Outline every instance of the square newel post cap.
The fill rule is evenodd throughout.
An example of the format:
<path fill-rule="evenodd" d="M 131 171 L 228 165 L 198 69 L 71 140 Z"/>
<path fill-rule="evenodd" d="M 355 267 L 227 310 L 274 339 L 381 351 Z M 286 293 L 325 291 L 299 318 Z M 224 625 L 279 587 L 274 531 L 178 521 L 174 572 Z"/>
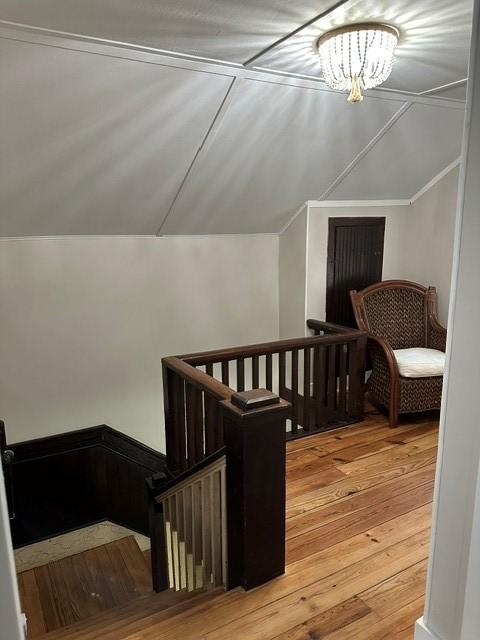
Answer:
<path fill-rule="evenodd" d="M 272 417 L 287 414 L 290 409 L 290 403 L 284 400 L 274 393 L 266 389 L 257 389 L 248 391 L 234 393 L 229 400 L 225 400 L 220 403 L 225 411 L 233 418 L 237 420 L 248 420 L 249 422 L 258 418 Z"/>
<path fill-rule="evenodd" d="M 276 394 L 266 389 L 255 389 L 250 391 L 237 392 L 232 395 L 231 400 L 232 404 L 244 411 L 248 411 L 262 407 L 280 403 L 280 397 Z"/>

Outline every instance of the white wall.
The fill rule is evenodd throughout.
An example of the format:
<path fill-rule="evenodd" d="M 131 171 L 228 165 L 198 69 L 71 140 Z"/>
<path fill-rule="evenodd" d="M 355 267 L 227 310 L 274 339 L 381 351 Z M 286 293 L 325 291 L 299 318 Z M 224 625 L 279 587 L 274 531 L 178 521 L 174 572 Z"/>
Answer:
<path fill-rule="evenodd" d="M 7 640 L 23 640 L 24 636 L 23 631 L 23 622 L 20 615 L 20 605 L 13 550 L 11 536 L 2 466 L 0 465 L 0 577 L 0 619 L 1 623 L 0 638 Z"/>
<path fill-rule="evenodd" d="M 328 231 L 328 219 L 332 217 L 386 217 L 383 274 L 383 279 L 398 278 L 403 277 L 403 267 L 409 207 L 403 206 L 337 207 L 329 208 L 311 205 L 309 209 L 308 266 L 307 291 L 307 316 L 325 320 L 326 286 Z"/>
<path fill-rule="evenodd" d="M 305 322 L 306 281 L 307 261 L 308 210 L 306 206 L 282 234 L 279 241 L 279 316 L 280 338 L 287 338 L 304 336 L 306 331 Z"/>
<path fill-rule="evenodd" d="M 414 202 L 409 212 L 409 222 L 406 246 L 405 276 L 409 279 L 437 287 L 439 312 L 439 316 L 442 322 L 446 323 L 448 316 L 448 303 L 450 292 L 457 197 L 459 173 L 459 169 L 456 167 Z"/>
<path fill-rule="evenodd" d="M 478 576 L 472 573 L 479 566 L 478 547 L 480 540 L 480 523 L 478 517 L 478 506 L 480 498 L 477 494 L 480 452 L 480 438 L 478 400 L 480 385 L 480 342 L 478 338 L 478 319 L 480 315 L 480 300 L 478 293 L 480 274 L 479 248 L 480 244 L 480 218 L 478 208 L 480 196 L 480 183 L 478 178 L 480 163 L 480 55 L 479 24 L 480 2 L 476 0 L 473 23 L 472 47 L 469 74 L 464 162 L 460 183 L 459 214 L 454 253 L 454 275 L 452 281 L 452 303 L 449 316 L 449 333 L 447 349 L 447 373 L 445 377 L 440 432 L 440 455 L 437 469 L 431 553 L 423 633 L 419 628 L 416 638 L 437 638 L 441 640 L 478 640 L 480 623 L 480 587 Z"/>
<path fill-rule="evenodd" d="M 162 356 L 226 346 L 278 339 L 278 238 L 274 236 L 199 238 L 96 237 L 0 240 L 0 412 L 6 422 L 9 441 L 19 441 L 103 423 L 108 424 L 155 448 L 164 449 L 161 368 Z"/>

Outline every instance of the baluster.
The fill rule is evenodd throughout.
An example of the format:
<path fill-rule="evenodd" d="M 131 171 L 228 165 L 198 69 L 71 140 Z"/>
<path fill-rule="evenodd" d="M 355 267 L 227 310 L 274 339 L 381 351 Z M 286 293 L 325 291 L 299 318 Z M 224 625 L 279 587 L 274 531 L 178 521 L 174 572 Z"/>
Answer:
<path fill-rule="evenodd" d="M 221 517 L 221 483 L 220 472 L 218 471 L 211 475 L 211 515 L 212 519 L 211 523 L 212 533 L 212 558 L 213 582 L 214 586 L 219 586 L 222 581 L 222 564 Z"/>
<path fill-rule="evenodd" d="M 328 420 L 333 420 L 335 416 L 335 411 L 336 389 L 337 384 L 336 371 L 336 345 L 330 345 L 328 348 L 328 371 L 327 394 L 327 402 Z"/>
<path fill-rule="evenodd" d="M 245 358 L 238 358 L 236 363 L 237 379 L 237 391 L 244 391 L 245 387 Z"/>
<path fill-rule="evenodd" d="M 209 455 L 217 449 L 216 438 L 216 434 L 217 426 L 216 422 L 217 414 L 217 401 L 210 396 L 204 393 L 205 413 L 205 454 Z"/>
<path fill-rule="evenodd" d="M 192 488 L 192 516 L 193 538 L 193 556 L 194 578 L 194 588 L 197 589 L 203 587 L 202 570 L 203 563 L 202 560 L 202 529 L 203 527 L 201 505 L 201 482 L 196 482 Z"/>
<path fill-rule="evenodd" d="M 348 409 L 349 417 L 356 418 L 361 418 L 363 415 L 363 396 L 366 336 L 362 336 L 350 344 L 348 363 L 349 380 L 348 381 Z"/>
<path fill-rule="evenodd" d="M 195 457 L 197 462 L 204 457 L 204 425 L 203 402 L 203 393 L 201 390 L 194 388 L 194 407 L 195 415 L 194 413 L 195 439 Z"/>
<path fill-rule="evenodd" d="M 206 372 L 209 376 L 213 377 L 213 363 L 207 363 L 206 366 Z"/>
<path fill-rule="evenodd" d="M 223 361 L 221 362 L 222 382 L 224 385 L 229 386 L 229 361 L 227 360 L 228 361 Z"/>
<path fill-rule="evenodd" d="M 252 359 L 252 389 L 256 389 L 259 388 L 259 356 L 253 356 Z"/>
<path fill-rule="evenodd" d="M 170 499 L 171 505 L 170 513 L 172 518 L 172 529 L 173 533 L 172 542 L 172 551 L 174 559 L 175 590 L 177 591 L 181 589 L 180 560 L 180 546 L 178 530 L 178 512 L 177 495 L 173 495 Z"/>
<path fill-rule="evenodd" d="M 179 491 L 176 495 L 177 501 L 177 527 L 178 525 L 177 535 L 179 558 L 179 581 L 181 589 L 185 589 L 187 584 L 186 577 L 186 559 L 185 540 L 184 517 L 184 508 L 183 491 Z"/>
<path fill-rule="evenodd" d="M 283 351 L 279 353 L 279 396 L 285 400 L 286 392 L 285 382 L 286 372 L 286 353 L 287 352 Z"/>
<path fill-rule="evenodd" d="M 190 384 L 186 384 L 186 409 L 187 443 L 187 447 L 188 467 L 192 466 L 197 462 L 196 451 L 196 444 L 195 431 L 196 427 L 195 422 L 195 388 Z"/>
<path fill-rule="evenodd" d="M 315 425 L 317 429 L 325 426 L 326 422 L 325 389 L 325 378 L 326 358 L 325 347 L 317 346 L 314 350 L 314 385 L 315 407 Z"/>
<path fill-rule="evenodd" d="M 173 549 L 173 537 L 172 524 L 170 510 L 170 500 L 168 497 L 163 503 L 166 538 L 166 547 L 168 562 L 169 587 L 175 590 L 174 556 Z"/>
<path fill-rule="evenodd" d="M 185 405 L 186 401 L 185 394 L 185 383 L 183 379 L 176 375 L 176 378 L 174 403 L 175 421 L 175 426 L 177 442 L 177 458 L 180 471 L 186 470 L 187 466 L 186 435 L 185 414 Z"/>
<path fill-rule="evenodd" d="M 201 482 L 202 486 L 202 547 L 203 569 L 203 579 L 204 587 L 211 584 L 212 567 L 211 544 L 211 526 L 210 503 L 210 477 L 206 476 Z"/>
<path fill-rule="evenodd" d="M 292 434 L 296 434 L 298 431 L 298 350 L 294 349 L 291 353 L 291 371 L 292 411 L 291 424 Z"/>
<path fill-rule="evenodd" d="M 180 469 L 179 453 L 177 429 L 175 422 L 175 417 L 176 388 L 177 377 L 175 373 L 162 364 L 163 384 L 163 393 L 165 421 L 165 429 L 167 453 L 169 463 L 173 469 Z M 2 452 L 2 447 L 0 442 L 0 455 Z"/>
<path fill-rule="evenodd" d="M 272 385 L 273 387 L 272 378 L 272 354 L 270 353 L 266 355 L 266 389 L 272 391 Z"/>
<path fill-rule="evenodd" d="M 310 398 L 311 392 L 310 388 L 311 372 L 311 349 L 307 347 L 304 350 L 304 392 L 303 415 L 303 428 L 306 432 L 310 430 L 310 415 L 311 403 Z"/>
<path fill-rule="evenodd" d="M 227 501 L 226 466 L 223 466 L 220 471 L 220 479 L 221 503 L 220 507 L 221 511 L 220 515 L 221 519 L 222 554 L 222 584 L 227 586 L 228 578 L 228 549 L 227 540 L 228 536 L 227 517 Z"/>
<path fill-rule="evenodd" d="M 339 372 L 339 386 L 338 407 L 340 414 L 340 419 L 345 420 L 347 416 L 346 405 L 346 395 L 347 373 L 347 344 L 344 344 L 339 347 L 340 351 Z"/>
<path fill-rule="evenodd" d="M 188 591 L 194 590 L 194 576 L 193 553 L 193 540 L 192 517 L 192 486 L 187 486 L 183 492 L 183 499 L 184 503 L 183 514 L 184 518 L 185 550 L 185 552 L 186 587 Z"/>

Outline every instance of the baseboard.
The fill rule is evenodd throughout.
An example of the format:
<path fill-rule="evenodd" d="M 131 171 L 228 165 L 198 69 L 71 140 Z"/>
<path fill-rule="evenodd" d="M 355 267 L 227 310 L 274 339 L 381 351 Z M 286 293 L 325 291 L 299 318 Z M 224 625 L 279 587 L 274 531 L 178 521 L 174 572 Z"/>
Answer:
<path fill-rule="evenodd" d="M 166 472 L 166 459 L 165 455 L 106 425 L 98 426 L 8 445 L 15 455 L 13 467 L 13 488 L 15 505 L 15 518 L 12 522 L 12 536 L 15 548 L 43 540 L 105 520 L 109 520 L 134 531 L 148 535 L 148 495 L 144 479 L 156 472 Z"/>
<path fill-rule="evenodd" d="M 414 640 L 440 640 L 437 635 L 436 635 L 426 627 L 423 617 L 416 621 L 415 627 Z"/>

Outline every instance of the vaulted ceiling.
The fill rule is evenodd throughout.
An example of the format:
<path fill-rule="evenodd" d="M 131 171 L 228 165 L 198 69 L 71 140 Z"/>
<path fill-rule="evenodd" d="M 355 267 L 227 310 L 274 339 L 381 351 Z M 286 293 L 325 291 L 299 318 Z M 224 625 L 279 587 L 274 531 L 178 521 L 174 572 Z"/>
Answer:
<path fill-rule="evenodd" d="M 347 200 L 408 199 L 460 155 L 472 5 L 471 0 L 296 0 L 181 0 L 2 0 L 0 11 L 0 140 L 0 236 L 155 234 L 159 235 L 279 232 L 304 200 Z M 362 20 L 387 21 L 401 31 L 394 69 L 384 87 L 370 91 L 361 105 L 349 105 L 344 94 L 330 90 L 322 81 L 320 64 L 312 46 L 320 34 L 335 26 Z"/>

